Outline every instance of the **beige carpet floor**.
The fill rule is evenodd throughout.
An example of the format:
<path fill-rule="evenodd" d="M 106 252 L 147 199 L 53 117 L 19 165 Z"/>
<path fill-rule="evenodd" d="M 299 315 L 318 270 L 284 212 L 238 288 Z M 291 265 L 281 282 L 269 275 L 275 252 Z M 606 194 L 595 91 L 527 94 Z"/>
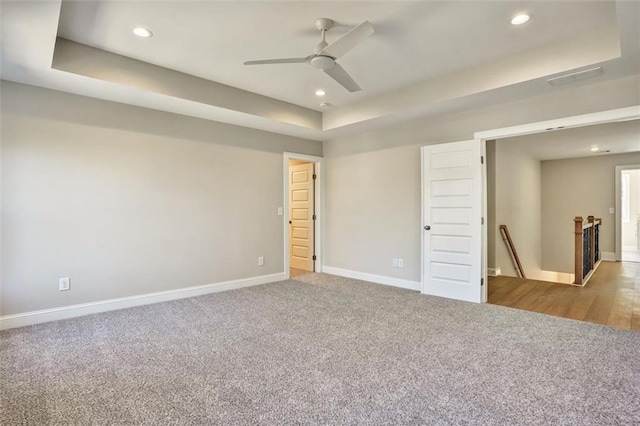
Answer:
<path fill-rule="evenodd" d="M 420 295 L 415 292 L 315 273 L 293 280 L 0 332 L 0 423 L 9 425 L 28 424 L 324 424 L 506 424 L 621 425 L 640 424 L 640 333 L 495 306 L 473 304 Z"/>

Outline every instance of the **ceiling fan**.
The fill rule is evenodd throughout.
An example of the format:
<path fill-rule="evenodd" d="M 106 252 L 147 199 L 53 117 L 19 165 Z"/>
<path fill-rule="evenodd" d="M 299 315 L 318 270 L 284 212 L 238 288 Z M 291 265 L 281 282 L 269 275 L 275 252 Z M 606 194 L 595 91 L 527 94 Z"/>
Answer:
<path fill-rule="evenodd" d="M 334 21 L 327 18 L 318 18 L 315 23 L 316 27 L 320 30 L 322 39 L 316 46 L 313 54 L 306 57 L 298 58 L 290 58 L 250 61 L 244 62 L 244 65 L 282 64 L 299 63 L 307 63 L 314 67 L 322 70 L 350 92 L 360 91 L 362 89 L 358 85 L 340 65 L 335 60 L 341 57 L 359 44 L 374 32 L 373 26 L 370 22 L 365 21 L 352 29 L 342 37 L 330 44 L 326 42 L 326 32 L 333 27 Z"/>

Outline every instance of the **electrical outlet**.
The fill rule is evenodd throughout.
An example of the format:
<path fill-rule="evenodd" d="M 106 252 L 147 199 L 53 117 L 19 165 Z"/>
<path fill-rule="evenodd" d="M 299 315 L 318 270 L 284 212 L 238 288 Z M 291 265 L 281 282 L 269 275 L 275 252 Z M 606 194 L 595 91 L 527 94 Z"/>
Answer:
<path fill-rule="evenodd" d="M 400 258 L 398 260 L 398 268 L 404 268 L 404 259 Z"/>
<path fill-rule="evenodd" d="M 398 266 L 398 260 L 397 258 L 393 258 L 392 261 L 392 266 L 395 268 L 399 267 Z"/>
<path fill-rule="evenodd" d="M 59 291 L 66 291 L 70 290 L 70 277 L 59 278 Z"/>
<path fill-rule="evenodd" d="M 278 216 L 282 216 L 283 214 L 283 209 L 282 207 L 278 207 L 277 210 L 277 214 Z"/>
<path fill-rule="evenodd" d="M 260 256 L 262 257 L 258 257 L 258 266 L 264 266 L 264 257 Z"/>

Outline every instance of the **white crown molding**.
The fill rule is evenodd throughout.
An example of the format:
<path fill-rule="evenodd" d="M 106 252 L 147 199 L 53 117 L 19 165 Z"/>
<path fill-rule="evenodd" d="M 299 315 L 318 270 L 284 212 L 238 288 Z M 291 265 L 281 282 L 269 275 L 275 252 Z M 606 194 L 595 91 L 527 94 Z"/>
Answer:
<path fill-rule="evenodd" d="M 640 105 L 634 105 L 634 106 L 579 115 L 531 123 L 479 132 L 475 132 L 475 139 L 488 140 L 520 136 L 564 129 L 595 125 L 614 122 L 627 121 L 640 119 Z"/>

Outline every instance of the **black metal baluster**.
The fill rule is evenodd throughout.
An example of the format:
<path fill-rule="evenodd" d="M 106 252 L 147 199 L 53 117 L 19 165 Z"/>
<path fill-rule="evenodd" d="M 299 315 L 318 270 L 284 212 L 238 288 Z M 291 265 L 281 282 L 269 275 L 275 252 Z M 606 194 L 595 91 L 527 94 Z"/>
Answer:
<path fill-rule="evenodd" d="M 586 277 L 590 270 L 590 247 L 591 249 L 590 241 L 591 233 L 589 228 L 585 228 L 583 231 L 583 278 Z"/>

